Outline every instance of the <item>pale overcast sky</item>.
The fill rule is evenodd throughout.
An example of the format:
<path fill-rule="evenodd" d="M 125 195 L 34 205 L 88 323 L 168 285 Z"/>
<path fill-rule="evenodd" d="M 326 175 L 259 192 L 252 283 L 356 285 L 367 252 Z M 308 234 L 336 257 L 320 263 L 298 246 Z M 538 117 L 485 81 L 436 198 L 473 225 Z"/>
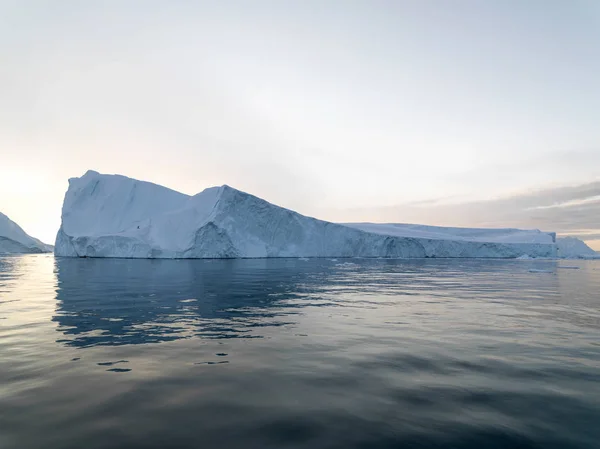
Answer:
<path fill-rule="evenodd" d="M 60 223 L 60 210 L 68 178 L 82 175 L 88 168 L 148 180 L 191 194 L 213 185 L 228 184 L 280 205 L 329 220 L 402 221 L 427 220 L 430 224 L 538 227 L 583 235 L 600 250 L 600 192 L 594 189 L 600 179 L 600 0 L 454 0 L 184 1 L 72 1 L 0 0 L 0 209 L 33 236 L 52 243 Z M 538 215 L 549 202 L 557 213 Z M 571 206 L 582 203 L 587 211 L 574 214 Z M 560 194 L 578 192 L 579 198 L 564 200 Z M 506 214 L 491 213 L 499 203 Z M 508 213 L 512 204 L 520 213 Z"/>

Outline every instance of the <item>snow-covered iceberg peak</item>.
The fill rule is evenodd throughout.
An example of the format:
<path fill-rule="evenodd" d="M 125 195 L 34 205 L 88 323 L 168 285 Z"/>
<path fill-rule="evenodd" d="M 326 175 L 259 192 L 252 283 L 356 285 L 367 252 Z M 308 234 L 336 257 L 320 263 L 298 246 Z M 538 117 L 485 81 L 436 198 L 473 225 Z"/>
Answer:
<path fill-rule="evenodd" d="M 10 220 L 7 216 L 0 212 L 0 254 L 38 253 L 51 252 L 53 249 L 51 245 L 47 245 L 42 242 L 41 241 L 30 236 L 18 225 L 14 221 Z"/>
<path fill-rule="evenodd" d="M 105 175 L 89 170 L 80 178 L 71 178 L 62 208 L 62 224 L 57 236 L 55 254 L 61 256 L 172 258 L 186 257 L 185 253 L 193 244 L 196 230 L 206 224 L 223 188 L 209 188 L 193 197 L 152 183 L 141 181 L 118 175 Z"/>
<path fill-rule="evenodd" d="M 192 197 L 154 184 L 116 175 L 103 175 L 89 170 L 83 177 L 70 179 L 62 211 L 62 224 L 57 236 L 55 254 L 59 256 L 87 257 L 191 258 L 282 257 L 518 257 L 524 254 L 539 257 L 551 257 L 556 255 L 556 245 L 551 242 L 505 242 L 459 239 L 454 236 L 445 239 L 396 235 L 382 230 L 378 232 L 324 221 L 304 216 L 228 186 L 212 187 Z"/>

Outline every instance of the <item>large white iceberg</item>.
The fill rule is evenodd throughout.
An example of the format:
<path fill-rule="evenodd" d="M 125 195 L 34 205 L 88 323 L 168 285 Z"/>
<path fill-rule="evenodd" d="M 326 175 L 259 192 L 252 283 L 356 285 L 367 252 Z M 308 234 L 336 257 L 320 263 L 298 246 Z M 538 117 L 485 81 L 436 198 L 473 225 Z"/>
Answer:
<path fill-rule="evenodd" d="M 501 230 L 505 233 L 513 233 L 513 239 L 496 235 L 500 231 L 490 230 L 490 237 L 486 239 L 484 230 L 465 230 L 462 236 L 459 230 L 436 236 L 431 233 L 422 235 L 404 235 L 391 225 L 356 224 L 342 225 L 304 216 L 228 186 L 212 187 L 192 197 L 158 185 L 117 175 L 105 175 L 89 170 L 83 177 L 70 179 L 62 210 L 62 223 L 56 239 L 55 252 L 56 256 L 85 257 L 171 258 L 251 258 L 274 257 L 388 257 L 392 258 L 455 257 L 514 258 L 526 255 L 534 257 L 555 257 L 557 253 L 553 235 L 534 231 Z M 480 234 L 479 238 L 468 237 L 468 232 Z"/>
<path fill-rule="evenodd" d="M 30 236 L 18 225 L 14 221 L 10 220 L 7 216 L 0 212 L 0 254 L 42 253 L 47 252 L 52 252 L 53 246 L 45 244 L 39 240 Z"/>

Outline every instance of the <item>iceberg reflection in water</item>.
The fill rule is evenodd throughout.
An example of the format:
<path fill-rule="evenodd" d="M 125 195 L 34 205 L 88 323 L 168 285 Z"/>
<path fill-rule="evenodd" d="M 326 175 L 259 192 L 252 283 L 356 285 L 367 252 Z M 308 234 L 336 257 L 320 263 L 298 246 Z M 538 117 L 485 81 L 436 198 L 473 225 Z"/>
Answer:
<path fill-rule="evenodd" d="M 251 330 L 265 326 L 279 326 L 290 323 L 288 317 L 294 314 L 293 301 L 310 291 L 310 284 L 317 281 L 306 263 L 303 270 L 298 268 L 297 261 L 291 259 L 286 262 L 262 259 L 250 260 L 183 260 L 79 259 L 60 258 L 56 261 L 59 287 L 57 291 L 58 309 L 54 318 L 67 338 L 60 341 L 75 346 L 144 344 L 200 336 L 204 338 L 258 338 L 263 336 Z M 306 305 L 317 306 L 314 301 Z"/>

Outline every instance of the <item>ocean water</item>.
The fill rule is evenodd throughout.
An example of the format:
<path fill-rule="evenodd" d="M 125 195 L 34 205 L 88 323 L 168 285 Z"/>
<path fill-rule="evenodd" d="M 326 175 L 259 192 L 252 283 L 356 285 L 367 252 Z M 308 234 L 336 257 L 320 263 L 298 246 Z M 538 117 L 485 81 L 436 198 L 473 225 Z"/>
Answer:
<path fill-rule="evenodd" d="M 600 448 L 600 261 L 412 260 L 146 260 L 56 259 L 49 255 L 0 257 L 0 449 L 11 448 L 487 448 Z"/>

